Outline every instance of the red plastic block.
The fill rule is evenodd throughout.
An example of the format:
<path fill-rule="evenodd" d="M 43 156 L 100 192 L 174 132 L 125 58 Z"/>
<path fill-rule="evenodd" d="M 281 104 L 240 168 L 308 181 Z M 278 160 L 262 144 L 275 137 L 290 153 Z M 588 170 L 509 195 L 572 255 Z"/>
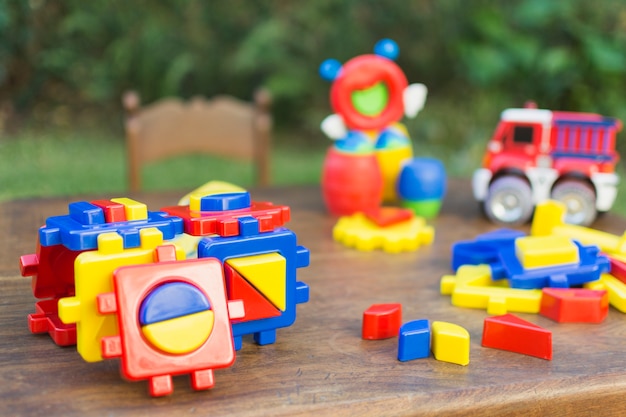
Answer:
<path fill-rule="evenodd" d="M 402 321 L 402 306 L 398 303 L 392 303 L 388 304 L 375 304 L 371 306 L 363 312 L 362 339 L 373 340 L 383 339 L 398 336 Z"/>
<path fill-rule="evenodd" d="M 607 291 L 601 290 L 594 290 L 575 288 L 568 289 L 562 288 L 544 288 L 541 301 L 540 314 L 553 320 L 560 323 L 567 322 L 577 322 L 598 323 L 603 321 L 607 317 L 609 304 Z"/>
<path fill-rule="evenodd" d="M 216 234 L 224 237 L 235 236 L 239 236 L 239 223 L 237 218 L 245 216 L 251 216 L 259 220 L 259 233 L 269 232 L 287 223 L 290 219 L 290 208 L 287 206 L 276 206 L 269 202 L 256 202 L 252 201 L 250 208 L 227 211 L 191 211 L 188 206 L 172 206 L 161 209 L 172 216 L 176 216 L 183 219 L 185 233 L 195 236 L 206 236 Z"/>
<path fill-rule="evenodd" d="M 28 323 L 29 329 L 33 334 L 48 333 L 55 343 L 60 346 L 69 346 L 76 345 L 76 324 L 65 324 L 58 318 L 58 299 L 49 299 L 40 301 L 35 304 L 36 309 L 36 313 L 28 315 Z"/>
<path fill-rule="evenodd" d="M 124 204 L 114 202 L 109 200 L 95 200 L 90 203 L 101 208 L 104 213 L 106 223 L 127 222 L 126 211 Z"/>
<path fill-rule="evenodd" d="M 552 359 L 552 332 L 511 314 L 501 315 L 502 316 L 489 317 L 484 320 L 484 324 L 482 342 L 482 346 L 514 352 L 549 360 Z"/>
<path fill-rule="evenodd" d="M 232 320 L 232 323 L 236 323 L 280 316 L 281 311 L 276 308 L 269 300 L 228 264 L 224 263 L 225 280 L 227 289 L 228 299 L 233 300 L 242 300 L 245 306 L 244 318 Z"/>
<path fill-rule="evenodd" d="M 385 227 L 406 221 L 414 217 L 413 211 L 409 209 L 393 207 L 378 207 L 378 208 L 364 211 L 364 214 L 368 219 L 380 227 Z"/>

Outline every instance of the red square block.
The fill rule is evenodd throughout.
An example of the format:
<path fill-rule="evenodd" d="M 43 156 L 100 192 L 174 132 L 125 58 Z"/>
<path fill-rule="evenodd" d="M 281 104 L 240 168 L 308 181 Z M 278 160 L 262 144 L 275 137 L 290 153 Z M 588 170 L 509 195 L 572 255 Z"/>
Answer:
<path fill-rule="evenodd" d="M 489 317 L 484 320 L 484 324 L 482 342 L 482 346 L 514 352 L 549 360 L 552 360 L 552 333 L 548 330 L 510 314 L 500 316 Z"/>
<path fill-rule="evenodd" d="M 402 321 L 402 308 L 400 303 L 392 303 L 390 304 L 375 304 L 369 307 L 363 314 L 362 339 L 373 340 L 383 339 L 398 336 Z"/>
<path fill-rule="evenodd" d="M 575 288 L 544 288 L 541 301 L 540 314 L 553 320 L 560 323 L 569 322 L 575 322 L 598 323 L 603 321 L 606 317 L 608 313 L 608 295 L 606 291 L 594 290 Z"/>

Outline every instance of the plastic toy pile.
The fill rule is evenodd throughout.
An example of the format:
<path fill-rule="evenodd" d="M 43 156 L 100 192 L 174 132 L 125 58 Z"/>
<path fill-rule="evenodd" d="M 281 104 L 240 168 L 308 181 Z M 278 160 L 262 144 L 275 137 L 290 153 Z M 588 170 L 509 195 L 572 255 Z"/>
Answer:
<path fill-rule="evenodd" d="M 32 276 L 33 295 L 37 298 L 36 311 L 27 318 L 32 333 L 49 333 L 55 343 L 64 346 L 77 345 L 78 353 L 89 363 L 120 356 L 122 376 L 130 380 L 149 380 L 149 390 L 153 397 L 172 393 L 172 375 L 191 373 L 192 387 L 197 390 L 210 389 L 214 384 L 213 369 L 231 366 L 244 335 L 252 335 L 258 345 L 275 343 L 277 329 L 289 326 L 296 320 L 296 305 L 308 301 L 309 287 L 296 279 L 296 270 L 309 264 L 309 250 L 298 245 L 295 234 L 282 226 L 290 220 L 290 207 L 251 201 L 249 193 L 227 183 L 211 182 L 188 195 L 189 204 L 162 208 L 159 212 L 148 211 L 146 205 L 128 198 L 70 203 L 68 215 L 49 217 L 39 231 L 36 253 L 22 256 L 20 262 L 22 276 Z M 195 259 L 187 259 L 183 247 L 191 242 Z"/>
<path fill-rule="evenodd" d="M 388 252 L 412 251 L 422 244 L 431 244 L 434 231 L 425 224 L 424 218 L 434 218 L 439 211 L 446 187 L 445 169 L 440 161 L 432 158 L 413 158 L 412 144 L 405 126 L 398 122 L 403 116 L 415 117 L 423 107 L 428 91 L 423 84 L 409 84 L 404 73 L 394 61 L 400 53 L 396 42 L 385 38 L 375 45 L 374 54 L 360 55 L 343 64 L 333 59 L 324 60 L 319 70 L 321 77 L 332 82 L 330 100 L 334 113 L 322 121 L 322 131 L 335 142 L 326 155 L 322 177 L 322 187 L 324 200 L 330 213 L 341 217 L 334 232 L 334 238 L 347 246 L 363 250 L 382 249 Z M 383 203 L 402 206 L 407 209 L 394 211 L 395 207 L 382 207 Z"/>
<path fill-rule="evenodd" d="M 529 237 L 515 230 L 503 229 L 480 235 L 471 241 L 457 242 L 452 248 L 452 268 L 457 274 L 444 276 L 441 280 L 441 294 L 450 295 L 452 304 L 459 307 L 486 309 L 489 314 L 498 316 L 485 319 L 482 345 L 550 359 L 552 355 L 550 332 L 511 314 L 509 312 L 538 313 L 557 322 L 600 323 L 607 317 L 609 304 L 626 313 L 626 262 L 625 236 L 620 237 L 581 226 L 565 224 L 566 207 L 561 203 L 549 200 L 537 206 Z"/>

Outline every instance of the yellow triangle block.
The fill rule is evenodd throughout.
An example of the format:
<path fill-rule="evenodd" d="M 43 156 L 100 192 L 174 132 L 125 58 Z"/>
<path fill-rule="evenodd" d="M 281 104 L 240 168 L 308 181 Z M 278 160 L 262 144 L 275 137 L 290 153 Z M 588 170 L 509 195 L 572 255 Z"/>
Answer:
<path fill-rule="evenodd" d="M 261 293 L 276 307 L 282 311 L 286 311 L 286 259 L 278 253 L 271 253 L 267 254 L 228 259 L 226 262 Z"/>

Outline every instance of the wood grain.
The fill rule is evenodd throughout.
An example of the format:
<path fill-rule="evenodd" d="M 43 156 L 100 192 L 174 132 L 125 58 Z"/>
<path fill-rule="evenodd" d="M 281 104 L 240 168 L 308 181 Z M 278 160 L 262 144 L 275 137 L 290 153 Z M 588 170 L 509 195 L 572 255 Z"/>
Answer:
<path fill-rule="evenodd" d="M 334 220 L 325 214 L 318 187 L 301 187 L 260 190 L 252 195 L 257 200 L 266 199 L 293 207 L 291 227 L 298 235 L 299 243 L 311 250 L 311 267 L 300 269 L 298 278 L 311 286 L 311 302 L 299 306 L 296 324 L 278 331 L 277 344 L 260 347 L 246 339 L 233 367 L 216 371 L 216 387 L 208 392 L 192 392 L 187 375 L 175 377 L 175 391 L 169 398 L 149 398 L 146 382 L 126 382 L 120 378 L 117 359 L 86 364 L 72 347 L 56 347 L 47 335 L 30 335 L 25 320 L 35 301 L 30 290 L 30 280 L 19 276 L 18 256 L 34 251 L 37 228 L 50 216 L 66 213 L 66 204 L 79 198 L 24 200 L 0 204 L 0 229 L 5 232 L 0 248 L 0 416 L 37 415 L 109 415 L 113 416 L 234 415 L 246 416 L 313 415 L 353 416 L 358 415 L 514 415 L 537 416 L 572 414 L 587 415 L 618 415 L 626 412 L 626 348 L 626 316 L 613 309 L 602 324 L 558 324 L 538 315 L 523 314 L 519 316 L 553 331 L 554 359 L 550 361 L 481 347 L 480 342 L 485 311 L 452 307 L 448 296 L 439 295 L 439 278 L 449 272 L 450 244 L 496 228 L 483 219 L 471 197 L 468 182 L 452 181 L 441 215 L 433 223 L 436 230 L 435 243 L 416 252 L 392 255 L 381 252 L 360 252 L 342 247 L 330 238 Z M 404 321 L 423 318 L 454 322 L 468 329 L 471 336 L 471 363 L 465 367 L 429 359 L 401 362 L 397 361 L 397 339 L 365 341 L 360 338 L 362 312 L 373 303 L 402 302 Z M 153 208 L 174 204 L 182 193 L 130 195 Z M 620 234 L 626 226 L 625 218 L 606 214 L 597 223 L 596 228 Z"/>

